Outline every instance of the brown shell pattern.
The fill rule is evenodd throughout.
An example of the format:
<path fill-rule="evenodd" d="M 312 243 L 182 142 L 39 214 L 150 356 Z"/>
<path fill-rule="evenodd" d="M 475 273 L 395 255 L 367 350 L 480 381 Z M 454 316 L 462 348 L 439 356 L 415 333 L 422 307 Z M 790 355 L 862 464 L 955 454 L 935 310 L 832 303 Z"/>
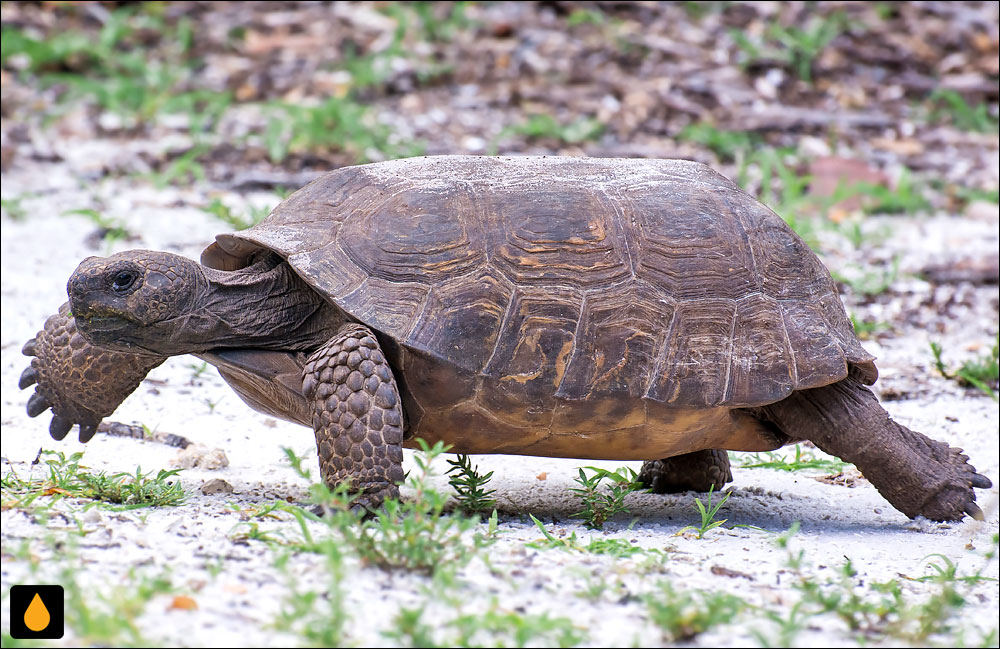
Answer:
<path fill-rule="evenodd" d="M 280 252 L 307 281 L 353 317 L 411 349 L 436 356 L 467 371 L 511 387 L 511 396 L 545 393 L 570 400 L 626 395 L 684 408 L 756 406 L 780 400 L 794 390 L 823 386 L 846 377 L 849 363 L 874 382 L 873 358 L 858 344 L 828 272 L 816 256 L 779 217 L 709 167 L 688 161 L 572 158 L 441 156 L 363 165 L 331 172 L 292 195 L 266 220 L 250 230 L 217 238 L 221 247 L 235 253 L 248 243 Z"/>

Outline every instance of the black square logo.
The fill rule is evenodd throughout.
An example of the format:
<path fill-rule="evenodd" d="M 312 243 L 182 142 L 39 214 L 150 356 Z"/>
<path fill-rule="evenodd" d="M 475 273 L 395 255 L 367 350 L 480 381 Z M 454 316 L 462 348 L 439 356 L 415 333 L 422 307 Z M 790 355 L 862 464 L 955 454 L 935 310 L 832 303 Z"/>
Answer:
<path fill-rule="evenodd" d="M 64 634 L 64 588 L 58 585 L 14 585 L 10 591 L 10 634 L 13 639 L 55 639 L 62 638 Z"/>

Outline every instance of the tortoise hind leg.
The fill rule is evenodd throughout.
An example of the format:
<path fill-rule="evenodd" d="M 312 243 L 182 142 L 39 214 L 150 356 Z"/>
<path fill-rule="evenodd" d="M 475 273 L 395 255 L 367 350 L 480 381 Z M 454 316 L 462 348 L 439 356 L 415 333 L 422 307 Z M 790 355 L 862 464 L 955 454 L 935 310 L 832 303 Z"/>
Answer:
<path fill-rule="evenodd" d="M 718 449 L 709 449 L 663 459 L 644 462 L 637 480 L 656 493 L 677 493 L 691 490 L 695 491 L 706 492 L 713 488 L 717 490 L 733 480 L 727 451 Z"/>
<path fill-rule="evenodd" d="M 391 370 L 371 330 L 358 324 L 351 323 L 343 326 L 329 342 L 309 357 L 303 370 L 303 393 L 313 404 L 312 422 L 316 438 L 322 479 L 331 489 L 344 482 L 358 497 L 357 504 L 369 509 L 377 508 L 385 498 L 398 498 L 398 484 L 404 480 L 402 465 L 403 416 L 397 387 Z"/>
<path fill-rule="evenodd" d="M 824 451 L 856 465 L 862 473 L 893 506 L 911 518 L 921 515 L 937 521 L 961 520 L 965 513 L 981 520 L 982 512 L 976 505 L 974 488 L 990 488 L 990 479 L 977 473 L 961 450 L 931 439 L 893 421 L 869 389 L 854 378 L 847 378 L 837 383 L 820 388 L 796 392 L 780 402 L 752 410 L 762 420 L 773 424 L 789 435 L 810 440 Z"/>

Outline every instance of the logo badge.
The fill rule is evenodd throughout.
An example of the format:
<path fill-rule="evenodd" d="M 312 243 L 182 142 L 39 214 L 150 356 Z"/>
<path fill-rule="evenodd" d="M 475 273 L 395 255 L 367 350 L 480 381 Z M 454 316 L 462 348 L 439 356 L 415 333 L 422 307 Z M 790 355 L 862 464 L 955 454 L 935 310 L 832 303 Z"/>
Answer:
<path fill-rule="evenodd" d="M 15 585 L 10 588 L 10 634 L 13 639 L 55 639 L 62 638 L 64 634 L 64 588 L 58 585 Z"/>

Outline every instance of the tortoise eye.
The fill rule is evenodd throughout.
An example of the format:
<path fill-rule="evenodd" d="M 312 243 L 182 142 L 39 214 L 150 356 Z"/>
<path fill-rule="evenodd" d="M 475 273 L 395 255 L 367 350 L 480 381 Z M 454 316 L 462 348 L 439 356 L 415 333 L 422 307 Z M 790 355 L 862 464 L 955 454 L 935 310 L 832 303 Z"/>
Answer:
<path fill-rule="evenodd" d="M 112 285 L 112 289 L 117 292 L 125 292 L 133 285 L 137 278 L 137 274 L 131 271 L 121 271 L 115 275 Z"/>

